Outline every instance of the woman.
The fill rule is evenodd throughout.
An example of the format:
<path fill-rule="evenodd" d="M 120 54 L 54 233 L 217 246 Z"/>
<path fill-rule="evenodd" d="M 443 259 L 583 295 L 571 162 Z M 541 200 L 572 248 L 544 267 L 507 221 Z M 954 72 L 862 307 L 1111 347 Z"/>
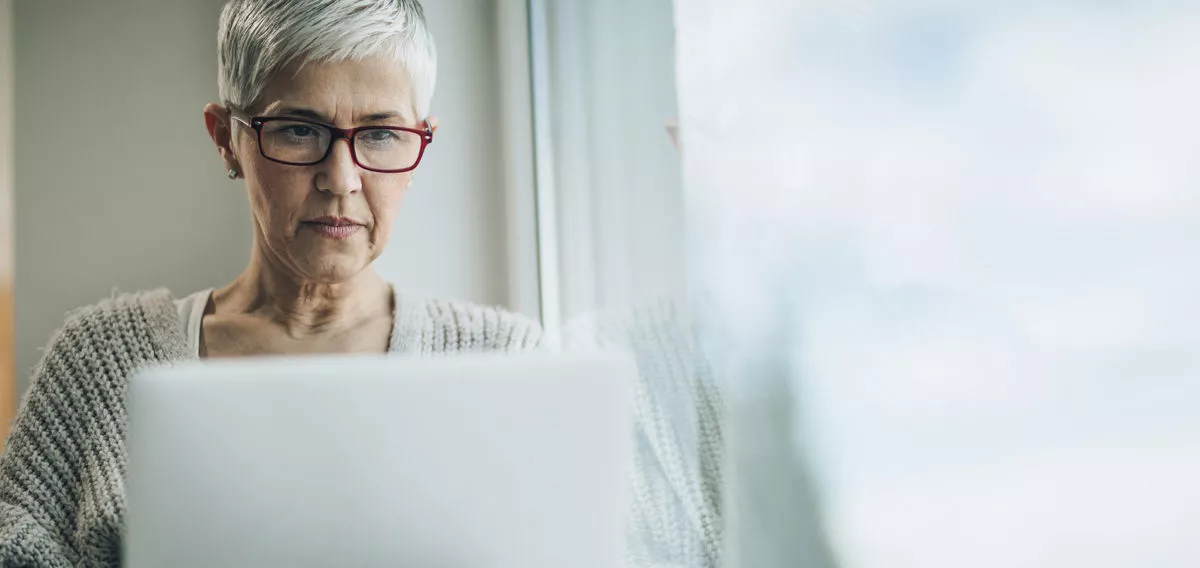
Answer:
<path fill-rule="evenodd" d="M 148 364 L 204 358 L 252 355 L 379 352 L 433 354 L 493 350 L 527 350 L 539 343 L 539 329 L 531 320 L 498 310 L 460 303 L 416 300 L 400 296 L 370 266 L 385 248 L 401 199 L 438 124 L 427 112 L 435 78 L 435 52 L 417 0 L 233 0 L 225 6 L 218 26 L 220 105 L 206 105 L 203 118 L 228 178 L 244 180 L 253 216 L 253 254 L 242 275 L 226 286 L 175 300 L 165 291 L 120 296 L 74 312 L 53 339 L 37 369 L 0 466 L 0 566 L 118 566 L 124 509 L 124 391 L 130 373 Z"/>

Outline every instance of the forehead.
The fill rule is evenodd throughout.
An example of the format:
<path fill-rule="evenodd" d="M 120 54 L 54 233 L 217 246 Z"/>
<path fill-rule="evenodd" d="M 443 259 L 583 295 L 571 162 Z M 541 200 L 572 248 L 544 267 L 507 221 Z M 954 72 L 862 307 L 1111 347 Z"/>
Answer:
<path fill-rule="evenodd" d="M 354 61 L 315 62 L 287 67 L 273 77 L 264 90 L 261 99 L 261 108 L 265 111 L 285 107 L 309 108 L 330 118 L 349 119 L 345 112 L 353 112 L 356 116 L 386 113 L 394 113 L 409 122 L 416 122 L 410 78 L 403 66 L 393 60 L 377 58 Z"/>

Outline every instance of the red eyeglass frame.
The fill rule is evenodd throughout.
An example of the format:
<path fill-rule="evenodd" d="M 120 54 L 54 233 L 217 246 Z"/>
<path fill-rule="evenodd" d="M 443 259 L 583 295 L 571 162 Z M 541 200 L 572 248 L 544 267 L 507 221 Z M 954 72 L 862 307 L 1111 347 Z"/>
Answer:
<path fill-rule="evenodd" d="M 256 142 L 263 157 L 271 161 L 287 165 L 300 166 L 316 165 L 328 158 L 337 140 L 346 140 L 353 163 L 359 167 L 369 171 L 380 173 L 402 173 L 414 170 L 420 163 L 427 146 L 433 142 L 434 129 L 429 121 L 425 120 L 425 129 L 391 126 L 368 126 L 343 129 L 321 122 L 284 116 L 256 116 L 246 117 L 231 113 L 231 118 L 238 121 L 256 132 Z M 282 121 L 296 122 L 318 126 L 329 130 L 332 136 L 325 153 L 320 159 L 310 162 L 290 162 L 267 156 L 263 148 L 262 137 L 262 128 L 267 122 Z M 408 168 L 389 170 L 370 167 L 359 162 L 353 140 L 356 133 L 374 130 L 403 131 L 420 135 L 421 146 L 414 164 Z"/>

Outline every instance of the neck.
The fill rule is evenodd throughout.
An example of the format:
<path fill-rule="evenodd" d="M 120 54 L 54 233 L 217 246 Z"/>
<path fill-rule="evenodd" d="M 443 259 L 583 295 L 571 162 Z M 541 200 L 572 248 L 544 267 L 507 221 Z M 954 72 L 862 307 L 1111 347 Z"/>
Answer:
<path fill-rule="evenodd" d="M 383 314 L 391 315 L 392 293 L 389 285 L 370 268 L 350 279 L 333 283 L 308 281 L 294 276 L 287 270 L 266 258 L 256 247 L 248 266 L 234 282 L 214 294 L 221 306 L 221 310 L 258 316 L 283 326 L 291 336 L 298 337 L 348 329 L 361 325 L 363 321 Z"/>

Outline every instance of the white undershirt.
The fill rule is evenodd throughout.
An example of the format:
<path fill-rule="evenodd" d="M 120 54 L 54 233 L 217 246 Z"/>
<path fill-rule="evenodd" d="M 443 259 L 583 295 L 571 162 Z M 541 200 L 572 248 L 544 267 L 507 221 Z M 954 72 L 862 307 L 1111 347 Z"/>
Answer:
<path fill-rule="evenodd" d="M 186 338 L 189 352 L 199 357 L 200 353 L 200 340 L 202 319 L 213 290 L 209 288 L 192 294 L 175 302 L 183 332 Z"/>

